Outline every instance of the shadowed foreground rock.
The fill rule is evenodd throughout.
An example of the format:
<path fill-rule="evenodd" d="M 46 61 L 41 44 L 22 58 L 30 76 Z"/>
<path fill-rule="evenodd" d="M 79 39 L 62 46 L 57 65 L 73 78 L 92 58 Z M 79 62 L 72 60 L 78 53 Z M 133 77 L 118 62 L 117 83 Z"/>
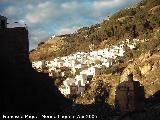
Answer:
<path fill-rule="evenodd" d="M 18 113 L 16 114 L 37 113 L 43 113 L 57 114 L 61 112 L 64 108 L 71 104 L 71 101 L 63 97 L 63 96 L 54 85 L 52 80 L 45 74 L 36 72 L 37 71 L 33 70 L 30 62 L 28 57 L 29 55 L 29 49 L 28 32 L 26 28 L 25 27 L 7 28 L 6 27 L 6 18 L 0 16 L 1 17 L 0 22 L 1 23 L 0 32 L 1 48 L 0 46 L 1 61 L 2 65 L 1 66 L 1 71 L 2 69 L 1 75 L 2 97 L 1 95 L 2 105 L 1 110 L 3 114 L 13 114 Z"/>

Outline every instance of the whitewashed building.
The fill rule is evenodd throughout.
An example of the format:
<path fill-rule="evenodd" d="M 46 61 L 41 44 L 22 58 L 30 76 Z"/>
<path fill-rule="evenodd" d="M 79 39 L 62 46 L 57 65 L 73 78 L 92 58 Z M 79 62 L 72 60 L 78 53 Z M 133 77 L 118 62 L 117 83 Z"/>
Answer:
<path fill-rule="evenodd" d="M 85 91 L 85 86 L 87 82 L 87 75 L 83 74 L 84 75 L 76 75 L 75 80 L 75 84 L 76 84 L 78 89 L 77 90 L 77 94 L 79 94 Z"/>
<path fill-rule="evenodd" d="M 88 77 L 90 75 L 95 76 L 96 72 L 96 68 L 94 67 L 90 67 L 86 70 L 84 70 L 80 72 L 81 76 L 82 74 L 86 74 Z"/>
<path fill-rule="evenodd" d="M 63 80 L 63 85 L 60 86 L 59 89 L 63 95 L 64 94 L 65 96 L 69 95 L 76 94 L 77 88 L 75 85 L 75 79 L 73 78 L 67 78 L 64 82 Z"/>
<path fill-rule="evenodd" d="M 76 75 L 76 77 L 74 78 L 67 78 L 64 82 L 63 80 L 63 84 L 64 85 L 60 86 L 59 90 L 62 91 L 60 92 L 66 96 L 69 95 L 76 95 L 81 93 L 84 92 L 85 88 L 85 84 L 87 83 L 87 75 L 83 74 L 84 75 Z"/>
<path fill-rule="evenodd" d="M 75 84 L 79 86 L 85 86 L 85 85 L 87 81 L 87 75 L 86 74 L 82 74 L 80 75 L 76 75 L 75 80 Z"/>
<path fill-rule="evenodd" d="M 32 62 L 32 67 L 38 71 L 39 72 L 43 71 L 42 70 L 42 67 L 45 66 L 45 61 L 34 61 L 36 62 Z"/>

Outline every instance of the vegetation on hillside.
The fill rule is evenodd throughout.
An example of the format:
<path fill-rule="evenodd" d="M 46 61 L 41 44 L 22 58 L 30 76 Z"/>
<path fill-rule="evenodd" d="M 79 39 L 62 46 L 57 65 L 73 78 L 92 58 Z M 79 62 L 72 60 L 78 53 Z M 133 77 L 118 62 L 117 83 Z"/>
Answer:
<path fill-rule="evenodd" d="M 53 46 L 60 46 L 60 50 L 56 50 L 51 52 L 49 52 L 49 50 L 51 46 L 46 47 L 44 43 L 39 45 L 38 49 L 31 52 L 31 60 L 35 60 L 34 59 L 38 60 L 64 56 L 74 53 L 78 51 L 83 51 L 87 52 L 91 50 L 89 46 L 94 43 L 94 47 L 92 47 L 92 50 L 94 50 L 110 46 L 111 45 L 118 43 L 118 42 L 127 38 L 131 38 L 130 39 L 134 38 L 147 39 L 152 38 L 155 36 L 154 31 L 160 28 L 160 4 L 159 0 L 144 0 L 144 1 L 137 5 L 137 7 L 132 7 L 121 10 L 110 17 L 109 18 L 108 20 L 104 20 L 102 23 L 90 26 L 91 27 L 84 27 L 78 30 L 74 33 L 73 34 L 58 36 L 63 38 L 63 46 L 61 46 L 61 42 L 61 38 L 58 42 L 52 43 Z M 39 49 L 43 48 L 42 47 L 45 47 L 43 50 L 47 52 L 41 56 L 41 52 L 38 53 Z M 34 53 L 38 54 L 38 56 L 37 57 Z M 55 39 L 51 40 L 49 41 L 55 41 L 53 40 Z"/>
<path fill-rule="evenodd" d="M 55 57 L 59 57 L 64 56 L 80 51 L 86 52 L 104 48 L 120 43 L 123 40 L 136 38 L 140 40 L 137 44 L 135 49 L 131 50 L 126 47 L 124 48 L 125 50 L 124 58 L 117 58 L 116 63 L 112 66 L 108 68 L 104 67 L 97 69 L 96 75 L 91 83 L 88 87 L 89 87 L 82 96 L 77 97 L 77 103 L 93 103 L 94 98 L 99 95 L 96 90 L 99 81 L 103 80 L 105 86 L 107 91 L 109 92 L 109 97 L 105 100 L 109 103 L 113 104 L 114 102 L 115 87 L 120 81 L 121 76 L 124 74 L 126 69 L 130 70 L 132 72 L 134 72 L 137 77 L 145 88 L 147 97 L 151 95 L 158 90 L 160 86 L 159 82 L 154 83 L 150 86 L 151 81 L 156 80 L 158 81 L 160 77 L 158 68 L 159 64 L 159 60 L 158 56 L 160 55 L 160 0 L 144 0 L 135 7 L 132 7 L 121 10 L 113 15 L 108 17 L 108 19 L 99 24 L 93 25 L 89 27 L 84 27 L 78 30 L 72 34 L 59 36 L 53 39 L 48 42 L 39 44 L 38 48 L 32 51 L 30 55 L 31 60 L 43 60 L 52 59 Z M 151 66 L 152 69 L 146 74 L 143 74 L 144 68 L 148 66 L 148 60 L 150 64 L 154 62 L 157 64 Z M 145 58 L 145 53 L 150 53 L 150 56 Z M 96 64 L 101 64 L 101 61 L 96 60 Z M 76 70 L 76 74 L 79 74 L 80 70 Z M 141 61 L 141 57 L 146 59 L 142 60 Z M 130 64 L 133 68 L 130 69 Z M 151 60 L 153 56 L 154 60 Z M 142 65 L 146 63 L 147 65 Z M 153 69 L 155 67 L 158 69 Z"/>

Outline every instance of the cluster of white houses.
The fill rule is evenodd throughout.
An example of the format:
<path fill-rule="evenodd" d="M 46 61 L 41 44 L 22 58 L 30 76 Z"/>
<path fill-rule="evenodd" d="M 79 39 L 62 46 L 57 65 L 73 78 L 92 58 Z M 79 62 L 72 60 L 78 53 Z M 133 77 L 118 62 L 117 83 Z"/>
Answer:
<path fill-rule="evenodd" d="M 82 74 L 80 75 L 76 75 L 76 77 L 74 78 L 67 78 L 64 82 L 63 80 L 63 85 L 60 86 L 59 89 L 63 95 L 64 94 L 65 96 L 70 95 L 76 95 L 81 93 L 85 90 L 85 86 L 87 82 L 88 83 L 87 79 L 87 75 L 86 74 Z"/>
<path fill-rule="evenodd" d="M 76 77 L 74 78 L 67 78 L 64 82 L 63 80 L 63 85 L 58 89 L 60 90 L 62 94 L 66 95 L 73 94 L 79 94 L 85 90 L 85 85 L 87 82 L 87 76 L 94 76 L 96 73 L 96 69 L 97 67 L 100 68 L 103 66 L 104 66 L 108 67 L 112 65 L 112 61 L 118 57 L 123 57 L 125 51 L 124 50 L 124 45 L 127 44 L 127 46 L 131 49 L 135 48 L 137 40 L 138 41 L 140 40 L 138 39 L 133 39 L 131 44 L 129 39 L 124 40 L 126 41 L 122 41 L 122 43 L 116 46 L 113 46 L 109 48 L 101 49 L 96 51 L 88 52 L 78 52 L 74 54 L 68 55 L 70 56 L 60 57 L 56 58 L 50 61 L 44 61 L 46 60 L 32 62 L 32 67 L 36 69 L 37 71 L 41 72 L 43 67 L 47 67 L 49 75 L 52 76 L 52 71 L 57 71 L 57 68 L 66 67 L 71 68 L 73 74 L 75 74 L 76 70 L 76 69 L 80 69 L 80 75 L 76 75 Z M 83 69 L 82 68 L 83 64 L 87 66 L 87 68 Z M 100 64 L 97 64 L 96 62 L 97 60 L 100 61 Z"/>

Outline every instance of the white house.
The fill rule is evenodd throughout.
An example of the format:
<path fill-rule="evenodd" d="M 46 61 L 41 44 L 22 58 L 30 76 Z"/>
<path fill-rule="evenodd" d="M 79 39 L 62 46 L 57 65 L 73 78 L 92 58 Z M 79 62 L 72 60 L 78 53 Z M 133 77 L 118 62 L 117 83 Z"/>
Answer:
<path fill-rule="evenodd" d="M 72 67 L 72 65 L 71 61 L 67 59 L 68 60 L 64 60 L 64 66 L 67 67 Z"/>
<path fill-rule="evenodd" d="M 65 60 L 64 59 L 64 64 L 62 64 L 66 67 L 71 67 L 69 68 L 75 67 L 75 60 L 69 59 Z"/>
<path fill-rule="evenodd" d="M 130 44 L 128 45 L 127 45 L 131 50 L 135 48 L 135 44 Z"/>
<path fill-rule="evenodd" d="M 85 84 L 87 83 L 87 75 L 83 74 L 81 75 L 76 75 L 76 77 L 74 78 L 67 78 L 64 82 L 63 80 L 63 84 L 64 85 L 60 86 L 59 90 L 62 91 L 60 92 L 66 96 L 69 95 L 79 94 L 83 92 L 84 92 L 85 88 Z"/>
<path fill-rule="evenodd" d="M 57 65 L 58 68 L 64 67 L 64 61 L 62 60 L 58 60 Z"/>
<path fill-rule="evenodd" d="M 125 40 L 128 45 L 130 43 L 130 39 L 127 39 Z"/>
<path fill-rule="evenodd" d="M 98 55 L 98 51 L 92 51 L 91 53 L 90 51 L 90 56 L 93 57 L 99 56 Z"/>
<path fill-rule="evenodd" d="M 76 71 L 75 67 L 71 67 L 71 73 L 74 74 L 76 73 Z"/>
<path fill-rule="evenodd" d="M 118 56 L 122 56 L 120 57 L 124 56 L 124 52 L 126 52 L 122 49 L 124 48 L 120 48 L 118 55 Z"/>
<path fill-rule="evenodd" d="M 45 63 L 46 67 L 49 67 L 47 68 L 52 67 L 56 67 L 57 66 L 57 62 L 53 60 L 54 61 L 46 61 Z"/>
<path fill-rule="evenodd" d="M 40 71 L 38 72 L 42 71 L 42 67 L 45 65 L 44 62 L 45 61 L 34 61 L 36 62 L 32 62 L 32 67 L 38 71 Z"/>
<path fill-rule="evenodd" d="M 110 65 L 110 63 L 107 59 L 107 61 L 103 61 L 102 64 L 103 65 L 107 67 L 111 66 Z"/>
<path fill-rule="evenodd" d="M 48 72 L 55 71 L 56 71 L 56 68 L 52 66 L 48 68 Z"/>
<path fill-rule="evenodd" d="M 75 86 L 75 79 L 73 78 L 67 78 L 64 82 L 63 80 L 63 85 L 59 87 L 59 89 L 63 95 L 64 94 L 65 96 L 69 95 L 76 94 L 77 88 L 77 86 Z"/>
<path fill-rule="evenodd" d="M 87 75 L 86 74 L 82 74 L 80 75 L 76 75 L 75 80 L 75 84 L 79 86 L 85 86 L 85 85 L 87 81 Z M 79 81 L 80 81 L 80 82 L 79 83 Z"/>
<path fill-rule="evenodd" d="M 100 56 L 104 54 L 104 51 L 105 50 L 101 49 L 97 51 L 98 53 L 98 57 L 100 54 Z"/>
<path fill-rule="evenodd" d="M 75 82 L 74 78 L 67 78 L 64 82 L 63 80 L 63 84 L 66 85 L 64 86 L 71 85 L 74 83 L 75 83 Z"/>
<path fill-rule="evenodd" d="M 86 74 L 87 76 L 88 70 L 83 70 L 80 72 L 80 76 L 82 74 Z"/>
<path fill-rule="evenodd" d="M 77 85 L 76 87 L 73 83 L 73 85 L 65 86 L 66 85 L 61 85 L 59 89 L 62 94 L 66 96 L 69 95 L 75 95 L 77 91 Z"/>
<path fill-rule="evenodd" d="M 49 38 L 51 39 L 55 38 L 55 35 L 53 35 Z"/>
<path fill-rule="evenodd" d="M 79 68 L 82 68 L 82 64 L 77 64 L 76 63 L 75 68 L 81 69 Z"/>
<path fill-rule="evenodd" d="M 36 62 L 32 62 L 32 67 L 36 69 L 41 68 L 42 68 L 42 61 L 34 61 Z"/>
<path fill-rule="evenodd" d="M 77 94 L 79 94 L 83 92 L 84 92 L 85 88 L 85 84 L 87 83 L 87 75 L 85 74 L 81 74 L 83 75 L 76 75 L 75 79 L 75 83 L 77 86 Z"/>
<path fill-rule="evenodd" d="M 80 74 L 83 75 L 81 74 L 86 74 L 88 77 L 90 75 L 95 76 L 96 70 L 96 68 L 95 67 L 91 67 L 86 70 L 81 71 Z"/>

